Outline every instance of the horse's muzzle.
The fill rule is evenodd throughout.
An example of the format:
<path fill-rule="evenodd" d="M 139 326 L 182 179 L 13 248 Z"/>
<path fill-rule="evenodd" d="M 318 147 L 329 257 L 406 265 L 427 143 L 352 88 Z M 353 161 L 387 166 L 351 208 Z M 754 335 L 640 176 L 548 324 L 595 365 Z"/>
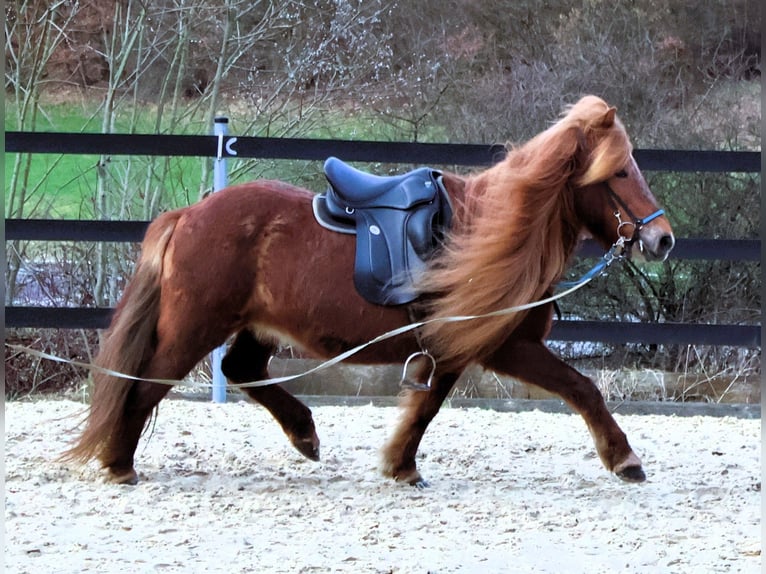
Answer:
<path fill-rule="evenodd" d="M 641 229 L 636 240 L 632 246 L 631 253 L 632 256 L 642 258 L 647 261 L 664 261 L 675 245 L 675 239 L 672 233 L 657 226 L 652 226 Z"/>

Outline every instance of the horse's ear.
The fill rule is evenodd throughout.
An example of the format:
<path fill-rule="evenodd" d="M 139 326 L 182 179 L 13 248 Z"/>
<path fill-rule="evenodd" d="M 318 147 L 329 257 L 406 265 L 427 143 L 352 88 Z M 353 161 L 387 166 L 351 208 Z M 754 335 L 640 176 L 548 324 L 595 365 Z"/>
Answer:
<path fill-rule="evenodd" d="M 616 107 L 609 107 L 607 111 L 602 118 L 601 126 L 605 128 L 609 128 L 613 126 L 615 121 L 616 111 Z"/>

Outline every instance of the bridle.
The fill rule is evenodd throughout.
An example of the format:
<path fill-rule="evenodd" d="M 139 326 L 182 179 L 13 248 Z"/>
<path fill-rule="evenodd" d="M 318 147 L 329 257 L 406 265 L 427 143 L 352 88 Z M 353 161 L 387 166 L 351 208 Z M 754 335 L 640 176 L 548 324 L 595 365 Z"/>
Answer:
<path fill-rule="evenodd" d="M 629 246 L 638 241 L 639 249 L 643 252 L 643 244 L 639 235 L 642 228 L 647 224 L 665 213 L 664 209 L 659 209 L 647 216 L 642 218 L 637 218 L 622 199 L 611 187 L 606 181 L 605 183 L 608 193 L 608 198 L 611 205 L 614 210 L 613 214 L 618 221 L 617 230 L 618 240 L 621 244 Z M 622 235 L 622 229 L 626 226 L 633 226 L 633 231 L 631 235 Z M 620 210 L 624 211 L 631 220 L 623 221 Z"/>
<path fill-rule="evenodd" d="M 659 209 L 644 218 L 637 218 L 627 205 L 605 180 L 604 184 L 608 192 L 607 196 L 613 210 L 613 214 L 617 221 L 617 238 L 615 242 L 591 270 L 586 273 L 577 281 L 563 281 L 558 284 L 558 288 L 578 288 L 597 276 L 601 275 L 613 262 L 622 260 L 625 251 L 637 242 L 640 249 L 643 253 L 643 244 L 640 236 L 640 232 L 643 226 L 665 214 L 664 209 Z M 622 228 L 629 225 L 633 227 L 633 233 L 629 236 L 623 235 Z M 620 209 L 622 209 L 631 220 L 623 221 Z"/>

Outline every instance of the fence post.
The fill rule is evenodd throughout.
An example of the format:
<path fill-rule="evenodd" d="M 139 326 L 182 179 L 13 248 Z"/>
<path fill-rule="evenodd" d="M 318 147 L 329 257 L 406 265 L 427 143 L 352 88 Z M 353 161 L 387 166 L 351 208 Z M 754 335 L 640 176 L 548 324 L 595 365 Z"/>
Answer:
<path fill-rule="evenodd" d="M 223 143 L 228 131 L 228 117 L 217 116 L 214 120 L 214 135 L 218 137 L 217 157 L 214 161 L 213 193 L 227 187 L 227 171 L 226 160 L 223 154 Z M 225 344 L 213 350 L 211 357 L 212 387 L 212 401 L 216 403 L 224 403 L 226 400 L 226 380 L 221 370 L 221 362 L 226 350 Z"/>

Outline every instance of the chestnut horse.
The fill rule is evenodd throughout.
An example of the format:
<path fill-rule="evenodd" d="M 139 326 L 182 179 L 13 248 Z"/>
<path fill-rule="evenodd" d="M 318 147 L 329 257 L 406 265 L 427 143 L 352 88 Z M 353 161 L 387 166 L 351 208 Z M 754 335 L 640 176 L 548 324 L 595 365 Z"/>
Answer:
<path fill-rule="evenodd" d="M 639 251 L 645 260 L 663 260 L 674 245 L 673 234 L 635 162 L 629 138 L 614 109 L 595 96 L 587 96 L 566 110 L 558 122 L 520 147 L 509 149 L 505 159 L 487 170 L 466 177 L 445 173 L 442 179 L 453 207 L 452 225 L 417 286 L 423 295 L 413 305 L 381 306 L 367 302 L 356 292 L 352 278 L 355 238 L 323 229 L 312 217 L 312 192 L 276 181 L 257 181 L 227 188 L 191 206 L 160 215 L 148 228 L 136 270 L 120 301 L 95 363 L 106 369 L 146 379 L 182 379 L 207 353 L 234 337 L 221 368 L 230 383 L 268 379 L 267 364 L 280 341 L 290 343 L 317 357 L 331 357 L 409 323 L 414 315 L 431 319 L 482 314 L 543 299 L 550 295 L 582 237 L 589 233 L 606 248 L 625 241 L 625 255 Z M 552 302 L 528 310 L 465 321 L 431 321 L 421 328 L 364 348 L 351 360 L 364 364 L 399 363 L 425 347 L 436 358 L 436 370 L 429 390 L 403 393 L 401 421 L 382 452 L 382 472 L 393 479 L 416 485 L 425 484 L 416 466 L 416 453 L 424 432 L 463 370 L 472 362 L 557 394 L 584 418 L 604 466 L 626 481 L 639 482 L 646 478 L 640 462 L 593 382 L 554 356 L 543 343 L 552 323 Z M 114 482 L 135 484 L 134 455 L 142 432 L 170 386 L 95 371 L 92 398 L 83 433 L 64 458 L 81 461 L 97 458 Z M 279 385 L 245 387 L 244 392 L 271 412 L 298 451 L 314 461 L 319 458 L 319 443 L 310 409 Z M 431 364 L 422 363 L 417 377 L 422 383 L 430 375 Z"/>

